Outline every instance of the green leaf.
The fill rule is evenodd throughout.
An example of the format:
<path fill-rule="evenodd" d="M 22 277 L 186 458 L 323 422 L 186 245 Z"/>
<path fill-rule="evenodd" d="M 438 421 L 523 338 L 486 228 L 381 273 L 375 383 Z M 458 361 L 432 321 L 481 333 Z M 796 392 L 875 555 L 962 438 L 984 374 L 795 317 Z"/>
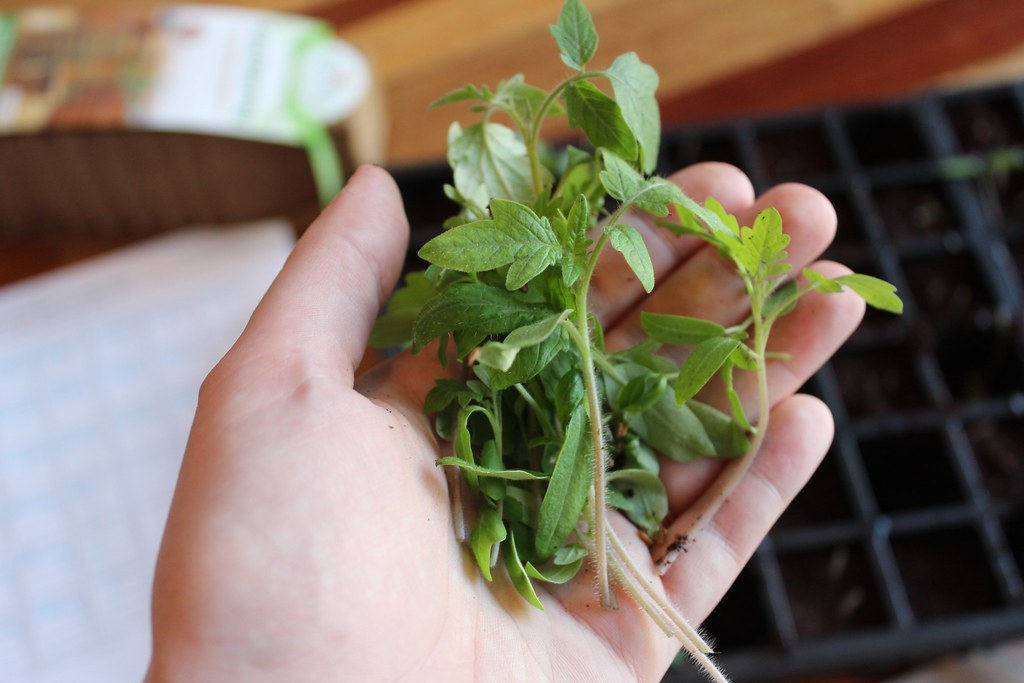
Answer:
<path fill-rule="evenodd" d="M 587 62 L 591 59 L 597 47 L 598 37 L 592 18 L 589 12 L 580 0 L 566 0 L 559 17 L 557 24 L 550 26 L 550 31 L 556 42 L 561 52 L 561 58 L 566 65 L 578 71 L 583 71 Z"/>
<path fill-rule="evenodd" d="M 550 482 L 541 503 L 535 543 L 538 555 L 543 558 L 550 557 L 574 530 L 587 499 L 593 479 L 593 454 L 590 441 L 583 432 L 588 420 L 584 411 L 580 407 L 573 414 L 565 430 L 563 445 L 558 454 Z"/>
<path fill-rule="evenodd" d="M 583 562 L 583 558 L 579 558 L 568 564 L 562 564 L 554 563 L 548 568 L 542 571 L 534 567 L 532 563 L 526 563 L 525 570 L 528 575 L 533 578 L 547 583 L 556 584 L 563 584 L 575 577 L 582 566 Z"/>
<path fill-rule="evenodd" d="M 528 602 L 539 609 L 544 610 L 543 606 L 536 594 L 529 577 L 526 573 L 516 547 L 515 535 L 511 534 L 508 539 L 509 543 L 505 544 L 503 553 L 507 572 L 513 584 L 521 596 Z"/>
<path fill-rule="evenodd" d="M 660 470 L 660 466 L 657 456 L 649 446 L 645 444 L 634 434 L 627 434 L 623 449 L 624 461 L 622 465 L 624 469 L 639 469 L 650 472 L 657 475 Z"/>
<path fill-rule="evenodd" d="M 489 506 L 482 506 L 477 522 L 470 535 L 470 546 L 483 575 L 487 581 L 492 581 L 491 566 L 491 559 L 494 546 L 504 541 L 508 535 L 505 525 L 497 511 Z"/>
<path fill-rule="evenodd" d="M 565 253 L 561 261 L 563 280 L 566 287 L 571 287 L 582 274 L 586 264 L 588 243 L 586 234 L 590 226 L 591 218 L 589 204 L 586 195 L 581 193 L 576 198 L 565 221 L 564 228 L 564 233 L 560 238 Z"/>
<path fill-rule="evenodd" d="M 468 426 L 469 417 L 473 414 L 471 410 L 464 410 L 459 412 L 456 418 L 456 431 L 454 443 L 454 448 L 456 455 L 455 459 L 459 464 L 473 465 L 475 460 L 472 448 L 472 438 Z M 463 473 L 467 481 L 471 487 L 476 488 L 477 484 L 477 478 L 475 473 L 470 469 L 466 469 Z"/>
<path fill-rule="evenodd" d="M 645 311 L 641 313 L 641 324 L 645 332 L 653 339 L 661 343 L 677 345 L 687 345 L 698 344 L 711 337 L 719 337 L 725 335 L 726 331 L 724 327 L 711 321 L 678 315 L 649 313 Z"/>
<path fill-rule="evenodd" d="M 544 306 L 526 302 L 520 294 L 481 284 L 467 283 L 452 285 L 425 304 L 417 319 L 413 334 L 413 353 L 417 352 L 434 339 L 449 332 L 464 330 L 486 335 L 492 335 L 506 333 L 517 327 L 537 321 L 551 314 L 551 310 Z"/>
<path fill-rule="evenodd" d="M 383 348 L 404 344 L 411 340 L 413 327 L 422 305 L 437 293 L 437 287 L 421 272 L 413 272 L 406 276 L 404 286 L 396 290 L 388 303 L 387 312 L 377 320 L 369 339 L 369 345 L 376 348 Z"/>
<path fill-rule="evenodd" d="M 881 279 L 866 275 L 854 273 L 837 277 L 832 280 L 847 287 L 864 299 L 867 304 L 884 311 L 899 314 L 903 313 L 903 303 L 896 293 L 896 287 Z"/>
<path fill-rule="evenodd" d="M 727 396 L 734 419 L 741 428 L 747 431 L 753 431 L 753 428 L 749 421 L 734 383 L 734 373 L 735 363 L 729 362 L 723 366 L 723 380 L 725 384 Z"/>
<path fill-rule="evenodd" d="M 455 188 L 467 200 L 481 207 L 486 206 L 491 198 L 530 199 L 534 196 L 529 158 L 525 144 L 511 129 L 504 125 L 488 122 L 479 122 L 463 129 L 455 122 L 449 130 L 448 159 L 453 171 Z"/>
<path fill-rule="evenodd" d="M 615 359 L 620 362 L 625 361 L 648 369 L 661 374 L 671 374 L 677 370 L 677 366 L 669 359 L 657 353 L 662 344 L 650 338 L 641 343 L 613 354 Z"/>
<path fill-rule="evenodd" d="M 424 260 L 437 266 L 463 272 L 476 272 L 490 270 L 511 263 L 515 256 L 524 245 L 530 243 L 530 237 L 512 234 L 500 227 L 493 220 L 480 220 L 455 227 L 444 232 L 427 242 L 418 252 L 418 256 Z"/>
<path fill-rule="evenodd" d="M 795 280 L 789 280 L 777 288 L 769 295 L 764 304 L 762 312 L 762 317 L 766 320 L 778 318 L 787 314 L 795 308 L 799 298 L 797 295 L 799 290 L 799 286 Z"/>
<path fill-rule="evenodd" d="M 562 545 L 554 554 L 553 562 L 558 565 L 570 565 L 586 557 L 587 553 L 587 549 L 579 545 Z"/>
<path fill-rule="evenodd" d="M 654 374 L 636 376 L 628 381 L 621 389 L 618 396 L 619 409 L 624 413 L 641 413 L 653 406 L 660 398 L 666 387 L 665 377 Z"/>
<path fill-rule="evenodd" d="M 752 227 L 743 227 L 740 231 L 740 238 L 742 246 L 735 255 L 741 266 L 753 277 L 761 279 L 779 275 L 789 270 L 790 266 L 779 262 L 787 256 L 785 249 L 790 241 L 790 237 L 783 232 L 781 214 L 773 207 L 768 207 L 759 213 Z"/>
<path fill-rule="evenodd" d="M 641 167 L 647 173 L 652 172 L 656 166 L 661 134 L 660 111 L 655 95 L 659 82 L 658 74 L 652 67 L 642 62 L 633 51 L 617 57 L 606 73 L 612 84 L 616 99 L 622 111 L 623 117 L 633 132 L 639 144 L 641 157 Z"/>
<path fill-rule="evenodd" d="M 521 349 L 507 372 L 503 372 L 492 368 L 491 375 L 492 386 L 496 389 L 504 389 L 516 384 L 522 383 L 531 379 L 539 373 L 562 351 L 569 347 L 570 343 L 564 330 L 556 328 L 555 332 L 539 344 Z"/>
<path fill-rule="evenodd" d="M 478 357 L 479 362 L 490 367 L 506 372 L 510 369 L 520 350 L 527 347 L 534 346 L 543 342 L 556 330 L 561 322 L 567 318 L 571 311 L 565 310 L 560 313 L 531 324 L 513 330 L 502 342 L 491 342 L 484 345 Z"/>
<path fill-rule="evenodd" d="M 803 268 L 802 274 L 808 282 L 816 286 L 817 291 L 825 293 L 838 293 L 843 291 L 842 285 L 834 280 L 827 277 L 809 268 Z"/>
<path fill-rule="evenodd" d="M 656 216 L 667 216 L 670 206 L 688 200 L 678 186 L 662 178 L 645 178 L 623 159 L 608 150 L 604 150 L 602 156 L 605 168 L 600 175 L 601 181 L 607 192 L 624 203 L 633 205 Z"/>
<path fill-rule="evenodd" d="M 468 84 L 462 88 L 447 93 L 428 105 L 428 109 L 432 109 L 444 105 L 458 102 L 469 101 L 489 102 L 493 96 L 487 86 L 478 87 L 472 84 Z"/>
<path fill-rule="evenodd" d="M 479 478 L 478 485 L 481 492 L 491 500 L 496 501 L 504 499 L 507 489 L 507 477 L 487 474 Z M 498 452 L 497 445 L 494 439 L 488 439 L 481 449 L 480 462 L 481 466 L 493 472 L 498 471 L 505 473 L 512 471 L 505 468 L 501 456 Z"/>
<path fill-rule="evenodd" d="M 492 105 L 503 108 L 521 125 L 527 127 L 534 121 L 547 97 L 547 92 L 539 88 L 526 84 L 522 74 L 518 74 L 509 79 L 500 83 L 491 101 Z M 547 116 L 558 115 L 564 112 L 557 103 L 546 111 Z"/>
<path fill-rule="evenodd" d="M 463 401 L 480 397 L 480 394 L 459 381 L 450 379 L 435 379 L 435 385 L 428 393 L 424 400 L 423 411 L 426 414 L 440 412 L 457 400 Z"/>
<path fill-rule="evenodd" d="M 629 519 L 642 528 L 652 537 L 657 533 L 668 513 L 667 493 L 664 484 L 656 474 L 638 469 L 625 469 L 609 472 L 607 478 L 608 484 L 617 494 L 609 503 L 615 507 L 625 512 Z"/>
<path fill-rule="evenodd" d="M 703 341 L 696 346 L 680 367 L 679 373 L 675 387 L 675 396 L 677 404 L 681 405 L 695 395 L 727 361 L 733 352 L 742 343 L 737 340 L 726 337 L 713 337 Z"/>
<path fill-rule="evenodd" d="M 548 476 L 544 474 L 520 469 L 503 469 L 499 470 L 487 468 L 481 464 L 477 464 L 462 457 L 449 457 L 440 458 L 434 462 L 438 466 L 457 466 L 463 470 L 482 476 L 512 481 L 536 481 L 547 480 Z"/>
<path fill-rule="evenodd" d="M 575 366 L 560 377 L 556 387 L 554 402 L 557 417 L 560 422 L 566 423 L 570 420 L 573 413 L 583 402 L 585 395 L 585 387 L 582 372 L 579 368 Z"/>
<path fill-rule="evenodd" d="M 491 201 L 490 206 L 496 226 L 517 241 L 518 247 L 514 253 L 506 278 L 506 289 L 513 290 L 521 288 L 549 266 L 557 263 L 562 254 L 559 241 L 548 220 L 539 216 L 528 207 L 517 202 L 495 198 Z"/>
<path fill-rule="evenodd" d="M 654 285 L 654 270 L 650 255 L 642 237 L 636 229 L 626 224 L 618 224 L 606 228 L 612 247 L 623 255 L 627 263 L 636 275 L 646 292 L 652 292 Z"/>
<path fill-rule="evenodd" d="M 731 458 L 738 457 L 746 453 L 750 446 L 745 430 L 740 424 L 718 409 L 698 401 L 691 399 L 686 405 L 702 426 L 705 434 L 713 446 L 714 457 Z"/>
<path fill-rule="evenodd" d="M 722 450 L 727 444 L 720 438 L 713 440 L 701 420 L 690 408 L 697 401 L 691 401 L 679 407 L 670 392 L 664 392 L 658 402 L 645 412 L 630 417 L 629 426 L 646 444 L 669 459 L 682 462 L 708 457 L 730 457 L 736 454 Z M 607 374 L 605 380 L 608 390 L 609 400 L 614 408 L 618 408 L 617 399 L 620 385 Z M 619 365 L 620 373 L 629 378 L 645 373 L 644 368 L 629 364 Z M 710 423 L 716 429 L 721 425 Z M 725 421 L 730 421 L 727 415 Z"/>
<path fill-rule="evenodd" d="M 567 88 L 565 95 L 569 126 L 573 128 L 581 128 L 595 148 L 605 148 L 626 159 L 636 159 L 638 152 L 637 141 L 623 117 L 620 107 L 614 100 L 588 81 L 578 81 Z"/>
<path fill-rule="evenodd" d="M 558 238 L 547 219 L 539 216 L 528 207 L 517 202 L 495 198 L 490 202 L 494 219 L 477 221 L 450 229 L 427 242 L 419 251 L 420 257 L 436 266 L 466 272 L 486 271 L 511 264 L 506 277 L 506 287 L 511 290 L 520 288 L 550 265 L 556 263 L 562 254 Z"/>

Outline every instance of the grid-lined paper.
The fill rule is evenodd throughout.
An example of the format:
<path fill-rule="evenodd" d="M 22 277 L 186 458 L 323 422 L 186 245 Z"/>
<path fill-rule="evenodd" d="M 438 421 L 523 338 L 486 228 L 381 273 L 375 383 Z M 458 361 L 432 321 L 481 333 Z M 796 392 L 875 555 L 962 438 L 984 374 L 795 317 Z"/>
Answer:
<path fill-rule="evenodd" d="M 164 237 L 0 290 L 0 681 L 15 683 L 91 683 L 141 680 L 149 655 L 149 596 L 155 558 L 201 381 L 240 333 L 252 310 L 280 268 L 293 242 L 289 225 L 276 221 L 234 229 L 193 230 Z"/>

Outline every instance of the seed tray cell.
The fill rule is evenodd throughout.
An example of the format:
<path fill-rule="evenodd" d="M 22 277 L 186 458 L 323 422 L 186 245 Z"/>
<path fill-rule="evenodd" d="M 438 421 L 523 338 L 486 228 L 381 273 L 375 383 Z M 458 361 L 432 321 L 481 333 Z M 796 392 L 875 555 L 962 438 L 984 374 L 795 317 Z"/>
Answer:
<path fill-rule="evenodd" d="M 977 90 L 929 93 L 913 99 L 858 108 L 830 108 L 667 131 L 660 159 L 663 174 L 702 160 L 726 161 L 745 169 L 759 193 L 777 182 L 798 181 L 816 186 L 834 202 L 839 220 L 837 238 L 825 256 L 895 283 L 907 305 L 902 318 L 869 311 L 854 337 L 804 388 L 828 402 L 836 418 L 836 439 L 824 463 L 766 539 L 705 625 L 716 638 L 719 661 L 739 682 L 755 683 L 842 672 L 877 673 L 893 671 L 928 658 L 1024 635 L 1024 245 L 1024 82 Z M 415 250 L 437 232 L 453 206 L 440 191 L 451 173 L 440 165 L 395 171 L 414 229 L 407 266 L 416 268 Z M 703 680 L 688 664 L 672 669 L 664 680 L 679 683 Z"/>

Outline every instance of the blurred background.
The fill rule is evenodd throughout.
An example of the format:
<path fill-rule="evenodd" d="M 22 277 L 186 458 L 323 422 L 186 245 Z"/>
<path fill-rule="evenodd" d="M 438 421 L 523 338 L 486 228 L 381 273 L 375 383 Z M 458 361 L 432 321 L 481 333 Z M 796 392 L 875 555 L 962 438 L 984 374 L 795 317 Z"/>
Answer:
<path fill-rule="evenodd" d="M 708 624 L 738 681 L 840 682 L 1023 681 L 1016 639 L 1024 636 L 1024 290 L 1024 4 L 1017 0 L 593 0 L 588 3 L 601 38 L 595 64 L 632 49 L 659 71 L 664 137 L 659 173 L 701 160 L 724 160 L 746 169 L 759 191 L 784 180 L 806 182 L 828 194 L 840 217 L 839 234 L 829 256 L 896 283 L 908 304 L 902 319 L 870 316 L 850 344 L 806 387 L 833 406 L 838 436 L 826 464 L 773 532 Z M 133 124 L 121 99 L 109 111 L 90 98 L 87 115 L 67 106 L 62 116 L 0 134 L 0 284 L 0 392 L 0 681 L 136 680 L 145 660 L 148 581 L 198 383 L 227 347 L 285 255 L 291 239 L 318 211 L 318 179 L 307 133 L 187 129 Z M 493 85 L 515 73 L 544 88 L 566 75 L 546 28 L 558 16 L 559 0 L 266 0 L 237 6 L 283 11 L 320 20 L 365 56 L 371 78 L 356 107 L 326 124 L 345 166 L 374 160 L 395 172 L 412 222 L 414 249 L 436 232 L 451 208 L 439 189 L 449 176 L 444 160 L 446 131 L 459 107 L 427 111 L 428 102 L 467 83 Z M 146 57 L 130 37 L 171 23 L 152 14 L 118 25 L 118 43 L 96 41 L 93 54 Z M 50 87 L 46 66 L 17 73 L 22 82 Z M 82 1 L 70 5 L 109 18 L 108 3 Z M 907 669 L 951 656 L 933 673 L 906 674 Z M 573 132 L 555 125 L 545 132 L 554 141 L 573 141 Z M 666 680 L 700 680 L 684 665 Z M 30 3 L 0 1 L 0 11 L 31 7 Z M 52 60 L 52 47 L 22 54 Z"/>

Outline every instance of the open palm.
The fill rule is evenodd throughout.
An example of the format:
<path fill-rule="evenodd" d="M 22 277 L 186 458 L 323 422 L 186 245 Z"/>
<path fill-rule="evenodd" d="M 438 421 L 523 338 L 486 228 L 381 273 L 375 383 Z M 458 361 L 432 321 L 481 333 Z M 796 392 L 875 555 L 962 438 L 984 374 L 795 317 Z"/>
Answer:
<path fill-rule="evenodd" d="M 154 651 L 148 681 L 659 680 L 678 648 L 623 595 L 617 611 L 602 610 L 586 572 L 567 585 L 540 588 L 543 612 L 524 603 L 501 572 L 488 584 L 453 536 L 447 479 L 435 462 L 442 450 L 419 406 L 441 370 L 431 353 L 400 356 L 354 379 L 374 317 L 397 279 L 407 243 L 407 225 L 394 182 L 380 169 L 363 168 L 302 238 L 241 337 L 203 386 L 158 562 L 153 603 Z M 820 401 L 793 393 L 854 329 L 864 309 L 855 296 L 811 294 L 776 327 L 773 346 L 793 353 L 793 361 L 772 364 L 773 425 L 757 463 L 726 506 L 664 578 L 654 578 L 649 550 L 619 517 L 614 519 L 635 558 L 690 620 L 700 622 L 720 599 L 769 527 L 817 465 L 832 437 L 831 418 Z M 594 307 L 605 322 L 609 346 L 627 346 L 637 338 L 639 308 L 735 322 L 743 317 L 742 288 L 725 263 L 697 242 L 660 235 L 634 218 L 652 250 L 659 286 L 649 297 L 615 253 L 603 259 L 595 279 Z M 744 219 L 769 204 L 779 208 L 792 239 L 790 262 L 805 266 L 829 244 L 835 229 L 835 214 L 821 194 L 802 186 L 780 186 L 755 201 L 750 183 L 738 170 L 721 164 L 703 164 L 672 177 L 698 200 L 710 195 Z M 718 471 L 713 463 L 663 464 L 673 514 L 684 511 Z M 835 264 L 817 265 L 827 276 L 845 271 Z M 701 398 L 721 404 L 712 387 Z"/>

